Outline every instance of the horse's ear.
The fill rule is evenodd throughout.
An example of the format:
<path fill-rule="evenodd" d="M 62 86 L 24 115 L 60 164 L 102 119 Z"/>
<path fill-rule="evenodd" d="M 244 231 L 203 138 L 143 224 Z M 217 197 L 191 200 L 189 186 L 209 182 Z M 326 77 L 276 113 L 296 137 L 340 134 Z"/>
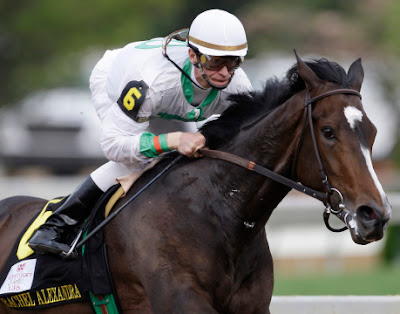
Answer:
<path fill-rule="evenodd" d="M 360 92 L 364 76 L 364 71 L 361 62 L 361 58 L 358 59 L 352 63 L 348 71 L 348 81 L 351 87 L 359 92 Z"/>
<path fill-rule="evenodd" d="M 297 64 L 298 72 L 300 76 L 304 81 L 308 90 L 311 90 L 319 86 L 323 83 L 319 78 L 312 70 L 298 55 L 295 49 L 294 52 L 297 60 Z"/>

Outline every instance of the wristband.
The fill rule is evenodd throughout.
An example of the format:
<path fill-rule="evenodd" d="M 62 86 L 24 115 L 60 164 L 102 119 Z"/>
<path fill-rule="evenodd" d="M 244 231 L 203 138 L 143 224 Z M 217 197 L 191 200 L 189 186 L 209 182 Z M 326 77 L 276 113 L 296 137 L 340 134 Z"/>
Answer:
<path fill-rule="evenodd" d="M 154 147 L 158 154 L 160 154 L 167 151 L 170 151 L 170 149 L 168 146 L 167 141 L 166 134 L 162 134 L 158 136 L 155 136 L 153 139 Z"/>

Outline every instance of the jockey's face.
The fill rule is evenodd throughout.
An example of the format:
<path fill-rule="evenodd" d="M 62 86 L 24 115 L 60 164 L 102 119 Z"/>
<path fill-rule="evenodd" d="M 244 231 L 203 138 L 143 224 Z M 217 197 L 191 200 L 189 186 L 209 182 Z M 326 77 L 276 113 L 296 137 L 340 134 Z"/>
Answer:
<path fill-rule="evenodd" d="M 204 79 L 203 74 L 207 76 L 207 78 L 213 85 L 221 88 L 225 87 L 229 84 L 232 77 L 237 66 L 233 67 L 229 66 L 229 59 L 227 64 L 223 58 L 231 58 L 229 57 L 217 57 L 221 59 L 221 66 L 214 69 L 210 69 L 203 65 L 202 69 L 195 67 L 194 68 L 195 73 L 195 77 L 202 87 L 207 88 L 211 87 L 209 83 Z M 193 64 L 197 64 L 197 56 L 193 50 L 189 48 L 189 54 L 190 60 Z"/>
<path fill-rule="evenodd" d="M 234 72 L 234 70 L 232 71 L 228 71 L 227 67 L 225 66 L 218 70 L 215 71 L 204 68 L 203 69 L 204 73 L 212 84 L 218 87 L 223 87 L 227 86 L 230 82 L 231 79 Z M 208 86 L 210 86 L 204 79 L 201 75 L 199 76 L 206 82 Z M 196 68 L 199 72 L 200 72 L 200 70 Z"/>

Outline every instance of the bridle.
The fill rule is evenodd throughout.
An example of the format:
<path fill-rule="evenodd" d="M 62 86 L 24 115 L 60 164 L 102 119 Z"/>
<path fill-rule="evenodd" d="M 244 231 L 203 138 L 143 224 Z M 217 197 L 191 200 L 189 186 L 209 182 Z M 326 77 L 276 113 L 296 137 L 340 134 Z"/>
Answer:
<path fill-rule="evenodd" d="M 314 150 L 318 164 L 321 180 L 325 188 L 327 195 L 327 202 L 324 203 L 326 207 L 323 214 L 325 225 L 330 231 L 337 232 L 341 232 L 347 229 L 347 217 L 349 213 L 346 209 L 343 197 L 341 193 L 338 189 L 332 187 L 330 183 L 327 175 L 324 169 L 323 164 L 321 159 L 313 125 L 312 114 L 312 105 L 318 101 L 330 96 L 340 94 L 355 95 L 362 99 L 361 95 L 358 91 L 351 89 L 335 89 L 321 94 L 311 98 L 309 92 L 306 92 L 304 113 L 302 130 L 297 147 L 292 172 L 293 178 L 297 178 L 296 173 L 296 167 L 298 158 L 305 132 L 307 123 L 307 116 L 308 118 L 308 124 L 310 127 L 311 136 Z M 330 226 L 329 219 L 331 213 L 335 214 L 340 219 L 345 222 L 346 226 L 340 229 L 337 229 Z M 340 199 L 336 210 L 332 205 L 331 198 L 334 192 L 336 192 Z"/>
<path fill-rule="evenodd" d="M 297 146 L 292 170 L 293 178 L 297 178 L 295 170 L 307 125 L 307 121 L 310 128 L 313 146 L 318 165 L 322 183 L 325 188 L 325 192 L 321 192 L 305 186 L 300 182 L 291 180 L 253 162 L 232 154 L 220 151 L 205 149 L 201 149 L 200 152 L 202 155 L 219 159 L 225 160 L 256 172 L 278 182 L 298 191 L 306 194 L 323 202 L 326 208 L 323 215 L 325 225 L 331 232 L 342 232 L 348 228 L 349 220 L 348 221 L 349 213 L 346 209 L 343 197 L 339 190 L 331 186 L 327 175 L 324 169 L 314 131 L 312 116 L 312 105 L 320 100 L 330 96 L 339 94 L 356 95 L 361 99 L 361 95 L 358 91 L 351 89 L 335 89 L 311 98 L 309 92 L 306 92 L 302 129 Z M 345 223 L 345 227 L 338 229 L 332 227 L 329 223 L 329 218 L 331 213 L 335 215 Z M 336 210 L 331 203 L 331 198 L 334 193 L 338 194 L 340 199 Z M 245 226 L 250 228 L 254 227 L 254 223 L 244 222 Z"/>

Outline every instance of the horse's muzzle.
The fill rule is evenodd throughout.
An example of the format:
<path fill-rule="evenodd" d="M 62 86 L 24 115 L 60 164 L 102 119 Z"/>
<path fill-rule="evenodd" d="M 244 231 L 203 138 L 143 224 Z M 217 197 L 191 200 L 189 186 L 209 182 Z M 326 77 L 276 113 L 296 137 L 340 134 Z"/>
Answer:
<path fill-rule="evenodd" d="M 382 239 L 389 220 L 391 215 L 373 206 L 366 205 L 362 205 L 357 208 L 356 212 L 349 220 L 349 227 L 351 234 L 352 238 L 355 243 L 364 245 Z"/>

